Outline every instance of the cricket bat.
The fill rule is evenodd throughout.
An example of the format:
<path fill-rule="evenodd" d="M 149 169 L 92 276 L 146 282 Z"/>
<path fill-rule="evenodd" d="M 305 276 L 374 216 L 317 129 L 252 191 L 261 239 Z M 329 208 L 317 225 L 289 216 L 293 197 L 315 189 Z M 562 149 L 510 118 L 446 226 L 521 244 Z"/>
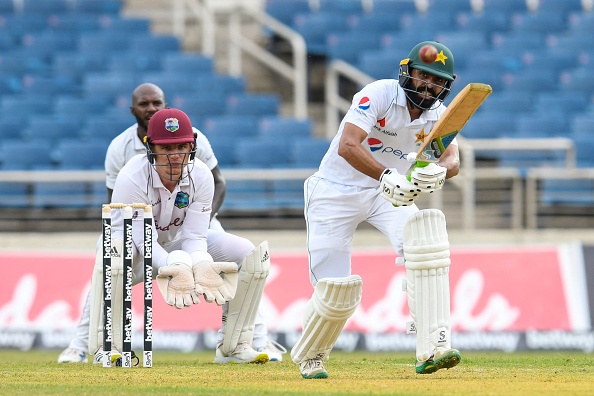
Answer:
<path fill-rule="evenodd" d="M 470 118 L 492 92 L 492 86 L 481 83 L 470 83 L 463 88 L 456 96 L 448 106 L 446 110 L 437 122 L 417 152 L 415 162 L 409 169 L 407 173 L 409 181 L 412 170 L 418 167 L 423 167 L 431 163 L 437 162 L 452 141 L 465 125 Z"/>

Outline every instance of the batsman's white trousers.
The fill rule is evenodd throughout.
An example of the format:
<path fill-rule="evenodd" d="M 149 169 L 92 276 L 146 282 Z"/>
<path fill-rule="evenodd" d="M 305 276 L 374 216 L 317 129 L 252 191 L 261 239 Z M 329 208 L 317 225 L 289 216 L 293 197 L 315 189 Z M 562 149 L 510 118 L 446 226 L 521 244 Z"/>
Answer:
<path fill-rule="evenodd" d="M 311 176 L 304 182 L 304 191 L 305 205 L 304 212 L 307 228 L 307 240 L 310 268 L 310 280 L 314 287 L 318 280 L 324 278 L 342 278 L 351 275 L 351 264 L 352 242 L 354 234 L 359 224 L 363 222 L 368 222 L 385 235 L 389 240 L 394 250 L 399 256 L 403 255 L 402 247 L 403 243 L 402 235 L 405 222 L 410 216 L 418 211 L 417 206 L 395 207 L 382 197 L 378 187 L 374 188 L 365 188 L 354 186 L 348 186 L 328 181 L 316 176 Z"/>

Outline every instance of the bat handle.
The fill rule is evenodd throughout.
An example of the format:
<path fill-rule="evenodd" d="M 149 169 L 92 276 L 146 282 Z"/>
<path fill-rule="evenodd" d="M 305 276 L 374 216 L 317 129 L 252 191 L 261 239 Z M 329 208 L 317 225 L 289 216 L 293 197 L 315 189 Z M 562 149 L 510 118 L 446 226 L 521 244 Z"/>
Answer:
<path fill-rule="evenodd" d="M 417 161 L 411 170 L 411 171 L 417 168 L 420 168 L 428 166 L 431 163 L 429 162 L 421 161 Z M 411 173 L 413 172 L 409 172 L 407 176 L 407 180 L 410 181 L 411 181 Z"/>

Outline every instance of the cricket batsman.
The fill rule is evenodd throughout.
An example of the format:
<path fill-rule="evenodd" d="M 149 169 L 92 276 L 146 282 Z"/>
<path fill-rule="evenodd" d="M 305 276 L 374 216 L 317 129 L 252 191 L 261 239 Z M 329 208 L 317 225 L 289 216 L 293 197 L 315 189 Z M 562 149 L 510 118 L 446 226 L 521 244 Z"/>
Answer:
<path fill-rule="evenodd" d="M 341 331 L 360 303 L 363 283 L 361 277 L 351 273 L 351 255 L 353 234 L 360 223 L 368 222 L 384 234 L 406 267 L 408 303 L 416 332 L 416 373 L 427 374 L 456 366 L 462 360 L 459 351 L 451 348 L 449 277 L 449 245 L 444 214 L 438 209 L 419 210 L 415 204 L 417 197 L 442 189 L 445 180 L 458 174 L 460 164 L 457 144 L 455 138 L 436 163 L 416 167 L 408 174 L 411 164 L 407 159 L 408 154 L 417 151 L 445 110 L 444 100 L 448 95 L 455 78 L 453 53 L 439 42 L 421 42 L 400 63 L 399 78 L 379 80 L 369 84 L 357 93 L 316 173 L 305 181 L 304 187 L 310 281 L 314 287 L 314 292 L 306 307 L 301 337 L 291 351 L 292 360 L 299 365 L 301 376 L 307 379 L 328 378 L 324 365 Z"/>

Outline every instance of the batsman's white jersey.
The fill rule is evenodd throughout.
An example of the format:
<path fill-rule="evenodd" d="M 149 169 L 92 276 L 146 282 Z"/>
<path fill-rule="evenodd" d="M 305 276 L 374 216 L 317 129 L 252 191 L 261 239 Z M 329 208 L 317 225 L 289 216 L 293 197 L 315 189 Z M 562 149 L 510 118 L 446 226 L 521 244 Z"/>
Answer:
<path fill-rule="evenodd" d="M 395 168 L 403 175 L 411 165 L 406 159 L 407 154 L 411 152 L 417 152 L 423 141 L 445 110 L 445 106 L 441 105 L 437 109 L 424 111 L 419 118 L 411 122 L 406 103 L 405 91 L 398 85 L 398 80 L 390 80 L 386 79 L 370 83 L 354 96 L 351 106 L 340 125 L 339 129 L 321 163 L 319 170 L 315 176 L 343 185 L 365 187 L 378 187 L 380 182 L 360 172 L 347 163 L 345 159 L 338 155 L 339 142 L 346 122 L 352 123 L 368 133 L 368 137 L 362 144 L 376 160 L 387 168 Z"/>
<path fill-rule="evenodd" d="M 134 124 L 112 140 L 108 148 L 105 161 L 106 179 L 106 187 L 113 190 L 117 176 L 120 171 L 127 162 L 136 155 L 146 153 L 146 148 L 138 137 L 137 132 L 138 124 Z M 218 161 L 207 138 L 197 128 L 192 128 L 196 136 L 196 157 L 208 166 L 211 170 L 218 165 Z"/>

